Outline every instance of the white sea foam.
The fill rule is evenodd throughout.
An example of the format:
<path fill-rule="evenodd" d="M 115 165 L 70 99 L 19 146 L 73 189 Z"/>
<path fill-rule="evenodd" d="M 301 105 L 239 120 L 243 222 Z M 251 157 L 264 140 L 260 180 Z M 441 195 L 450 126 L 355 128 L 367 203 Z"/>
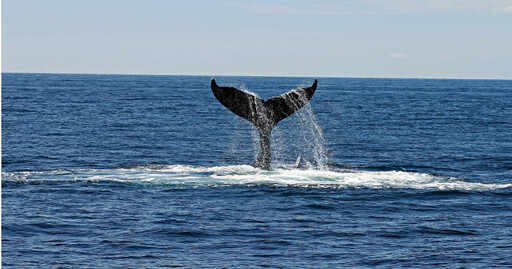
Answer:
<path fill-rule="evenodd" d="M 171 165 L 155 167 L 141 167 L 114 169 L 98 169 L 63 171 L 2 173 L 3 181 L 89 181 L 93 182 L 112 181 L 130 183 L 143 183 L 173 185 L 173 184 L 202 186 L 217 185 L 251 185 L 266 184 L 295 187 L 334 188 L 378 188 L 455 190 L 481 191 L 508 188 L 512 188 L 512 184 L 496 184 L 469 182 L 459 178 L 441 177 L 423 173 L 399 171 L 370 171 L 352 170 L 330 171 L 321 170 L 281 169 L 270 171 L 265 171 L 246 165 L 204 167 L 204 166 Z"/>

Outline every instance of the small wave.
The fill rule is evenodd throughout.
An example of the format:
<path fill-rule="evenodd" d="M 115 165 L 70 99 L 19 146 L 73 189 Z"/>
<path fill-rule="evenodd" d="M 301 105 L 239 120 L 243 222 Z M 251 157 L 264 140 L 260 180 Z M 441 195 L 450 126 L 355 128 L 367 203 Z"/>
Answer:
<path fill-rule="evenodd" d="M 443 177 L 424 173 L 400 171 L 381 171 L 343 170 L 334 171 L 289 169 L 279 169 L 271 171 L 265 171 L 247 165 L 219 166 L 208 167 L 202 166 L 176 165 L 166 166 L 145 166 L 129 168 L 107 169 L 82 169 L 61 171 L 15 172 L 2 173 L 2 182 L 11 181 L 77 181 L 100 182 L 106 181 L 130 183 L 140 183 L 165 185 L 208 186 L 253 185 L 268 185 L 313 188 L 362 188 L 381 189 L 385 188 L 398 189 L 451 190 L 474 191 L 481 191 L 512 188 L 512 184 L 496 184 L 469 182 L 459 178 Z"/>

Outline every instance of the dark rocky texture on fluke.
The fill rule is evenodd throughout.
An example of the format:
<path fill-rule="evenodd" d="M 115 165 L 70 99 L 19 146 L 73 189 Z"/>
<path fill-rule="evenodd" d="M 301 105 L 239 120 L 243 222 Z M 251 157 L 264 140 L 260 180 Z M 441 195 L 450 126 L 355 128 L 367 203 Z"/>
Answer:
<path fill-rule="evenodd" d="M 232 87 L 222 87 L 217 85 L 215 79 L 211 80 L 211 88 L 214 95 L 219 102 L 235 114 L 247 120 L 255 125 L 259 131 L 260 137 L 260 148 L 254 166 L 268 170 L 271 168 L 271 157 L 270 142 L 271 132 L 274 126 L 279 122 L 297 111 L 310 101 L 316 90 L 318 82 L 316 79 L 311 87 L 305 88 L 300 88 L 290 91 L 279 96 L 270 98 L 266 101 L 251 93 L 242 91 Z"/>

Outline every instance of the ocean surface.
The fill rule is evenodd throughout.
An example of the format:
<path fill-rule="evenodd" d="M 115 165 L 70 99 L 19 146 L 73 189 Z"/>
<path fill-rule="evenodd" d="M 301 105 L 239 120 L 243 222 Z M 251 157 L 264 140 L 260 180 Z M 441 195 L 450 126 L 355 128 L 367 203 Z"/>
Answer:
<path fill-rule="evenodd" d="M 471 268 L 512 266 L 512 80 L 462 80 L 319 78 L 318 88 L 310 104 L 277 125 L 272 138 L 273 171 L 263 171 L 252 167 L 258 148 L 257 133 L 250 123 L 234 115 L 220 104 L 210 92 L 210 76 L 97 75 L 4 73 L 2 77 L 2 268 L 370 268 Z M 314 78 L 270 77 L 220 77 L 215 77 L 218 84 L 251 91 L 265 99 L 313 83 Z M 299 167 L 294 166 L 298 156 L 303 156 Z"/>

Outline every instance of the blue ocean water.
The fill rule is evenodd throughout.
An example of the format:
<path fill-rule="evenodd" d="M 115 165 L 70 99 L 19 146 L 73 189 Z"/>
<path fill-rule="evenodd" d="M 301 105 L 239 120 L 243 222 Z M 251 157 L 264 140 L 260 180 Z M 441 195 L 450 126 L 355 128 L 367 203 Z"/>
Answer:
<path fill-rule="evenodd" d="M 273 171 L 262 171 L 252 167 L 257 148 L 256 134 L 251 124 L 237 117 L 219 104 L 209 89 L 210 76 L 92 75 L 3 73 L 2 78 L 2 268 L 246 268 L 419 267 L 439 268 L 512 267 L 512 80 L 361 79 L 353 78 L 319 78 L 318 90 L 308 106 L 278 124 L 273 134 Z M 313 78 L 269 77 L 216 77 L 217 83 L 250 90 L 264 99 L 313 83 Z M 299 155 L 303 156 L 302 166 L 296 169 L 291 166 Z"/>

